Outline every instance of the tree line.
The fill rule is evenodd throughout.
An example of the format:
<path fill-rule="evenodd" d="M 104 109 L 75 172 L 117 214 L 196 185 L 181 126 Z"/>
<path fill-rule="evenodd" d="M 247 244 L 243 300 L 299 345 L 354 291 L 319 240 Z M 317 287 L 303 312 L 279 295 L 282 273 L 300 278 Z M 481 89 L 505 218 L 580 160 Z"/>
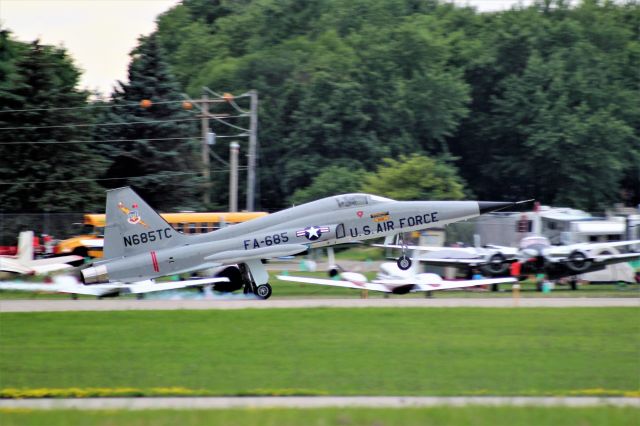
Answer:
<path fill-rule="evenodd" d="M 227 165 L 212 161 L 212 205 L 202 206 L 197 111 L 181 107 L 181 92 L 198 99 L 203 87 L 239 94 L 255 88 L 259 94 L 259 207 L 271 211 L 333 193 L 363 190 L 401 199 L 426 198 L 536 199 L 544 203 L 599 210 L 618 202 L 636 206 L 640 201 L 640 10 L 637 2 L 584 1 L 574 7 L 562 0 L 544 1 L 502 12 L 485 13 L 436 1 L 404 0 L 320 0 L 308 3 L 291 0 L 185 0 L 159 17 L 157 31 L 139 41 L 131 56 L 128 83 L 122 83 L 108 100 L 88 102 L 89 94 L 76 88 L 79 73 L 63 49 L 15 41 L 6 30 L 0 37 L 0 129 L 0 140 L 15 142 L 93 140 L 91 144 L 28 144 L 0 145 L 0 184 L 0 195 L 3 211 L 100 209 L 101 189 L 131 184 L 155 206 L 163 210 L 225 208 L 227 201 Z M 213 120 L 212 129 L 221 137 L 238 131 Z M 93 108 L 12 112 L 1 111 L 85 105 Z M 87 123 L 86 127 L 36 128 L 49 123 Z M 219 142 L 211 148 L 217 157 L 227 157 L 228 144 Z M 140 99 L 153 99 L 153 107 L 140 108 Z"/>

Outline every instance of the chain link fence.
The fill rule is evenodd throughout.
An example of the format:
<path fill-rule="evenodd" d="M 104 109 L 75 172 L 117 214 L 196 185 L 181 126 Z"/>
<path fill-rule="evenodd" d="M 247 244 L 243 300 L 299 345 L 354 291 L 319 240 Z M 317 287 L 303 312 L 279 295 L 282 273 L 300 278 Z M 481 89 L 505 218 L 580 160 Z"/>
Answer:
<path fill-rule="evenodd" d="M 57 240 L 62 240 L 81 233 L 84 213 L 27 213 L 23 214 L 9 213 L 0 213 L 0 246 L 13 246 L 17 245 L 18 234 L 22 231 L 33 231 L 36 236 L 44 234 L 50 235 Z"/>

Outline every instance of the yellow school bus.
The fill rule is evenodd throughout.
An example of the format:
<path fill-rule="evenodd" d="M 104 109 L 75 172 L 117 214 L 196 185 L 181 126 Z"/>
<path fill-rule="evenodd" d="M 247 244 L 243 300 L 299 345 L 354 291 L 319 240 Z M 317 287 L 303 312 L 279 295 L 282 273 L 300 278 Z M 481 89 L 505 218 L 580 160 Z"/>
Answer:
<path fill-rule="evenodd" d="M 187 234 L 193 234 L 210 232 L 224 227 L 267 215 L 266 212 L 183 212 L 179 213 L 162 213 L 161 216 L 177 231 Z M 105 214 L 85 214 L 80 235 L 61 241 L 54 247 L 54 253 L 58 255 L 74 254 L 85 257 L 96 258 L 102 257 L 105 220 Z"/>

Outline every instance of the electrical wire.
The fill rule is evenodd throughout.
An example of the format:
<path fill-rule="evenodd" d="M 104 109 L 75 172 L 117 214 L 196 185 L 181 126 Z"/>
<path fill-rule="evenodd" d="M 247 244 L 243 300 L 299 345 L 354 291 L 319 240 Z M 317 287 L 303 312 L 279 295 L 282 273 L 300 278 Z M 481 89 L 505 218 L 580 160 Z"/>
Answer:
<path fill-rule="evenodd" d="M 220 95 L 220 94 L 210 89 L 205 87 L 204 89 L 215 96 L 219 98 L 225 99 L 235 110 L 244 114 L 250 114 L 250 111 L 244 110 L 238 106 L 235 100 L 240 98 L 249 97 L 251 93 L 247 92 L 238 96 L 233 96 L 233 98 L 229 100 L 229 99 L 224 98 L 224 95 Z"/>
<path fill-rule="evenodd" d="M 165 173 L 160 173 L 137 176 L 106 178 L 80 179 L 57 180 L 41 181 L 0 182 L 0 185 L 15 185 L 38 184 L 67 183 L 93 182 L 96 181 L 105 181 L 129 179 L 136 179 L 154 177 L 167 177 L 193 175 L 200 175 L 200 172 L 169 172 Z M 210 173 L 228 173 L 231 169 L 215 169 L 210 171 Z M 238 167 L 239 172 L 247 169 L 247 166 Z"/>
<path fill-rule="evenodd" d="M 33 144 L 49 145 L 68 144 L 97 143 L 132 142 L 152 141 L 150 142 L 160 142 L 176 140 L 182 140 L 199 139 L 199 136 L 195 137 L 167 138 L 151 138 L 129 139 L 122 139 L 100 140 L 83 140 L 61 141 L 18 141 L 0 142 L 0 145 L 10 145 Z"/>
<path fill-rule="evenodd" d="M 76 127 L 108 126 L 126 125 L 139 124 L 149 124 L 156 123 L 175 122 L 198 121 L 201 119 L 199 118 L 193 118 L 189 119 L 182 119 L 160 120 L 138 121 L 133 122 L 117 123 L 94 123 L 90 124 L 86 123 L 78 124 L 61 125 L 45 126 L 34 126 L 14 127 L 10 127 L 0 128 L 0 130 L 25 130 L 44 129 L 53 128 Z"/>
<path fill-rule="evenodd" d="M 137 142 L 159 142 L 170 141 L 191 140 L 200 139 L 200 136 L 195 136 L 191 137 L 156 138 L 123 139 L 97 140 L 82 140 L 60 141 L 8 141 L 0 142 L 0 145 L 22 145 L 29 144 L 52 145 L 66 144 L 99 143 Z M 250 136 L 246 132 L 234 135 L 216 135 L 216 139 L 229 138 L 240 138 Z"/>
<path fill-rule="evenodd" d="M 51 111 L 68 110 L 90 109 L 93 108 L 106 108 L 121 107 L 140 106 L 140 103 L 135 103 L 117 104 L 114 103 L 106 105 L 99 105 L 95 104 L 76 107 L 57 107 L 43 108 L 21 109 L 6 109 L 0 110 L 0 114 L 4 113 L 19 112 Z M 155 105 L 175 103 L 181 103 L 185 101 L 179 100 L 177 101 L 153 101 L 151 106 Z M 142 107 L 140 108 L 147 109 Z"/>

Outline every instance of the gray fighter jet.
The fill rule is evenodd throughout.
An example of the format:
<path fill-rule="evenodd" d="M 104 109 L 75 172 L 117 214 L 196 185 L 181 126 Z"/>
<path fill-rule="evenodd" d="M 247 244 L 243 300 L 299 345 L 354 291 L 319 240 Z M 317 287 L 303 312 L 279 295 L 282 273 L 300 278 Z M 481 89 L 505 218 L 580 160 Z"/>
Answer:
<path fill-rule="evenodd" d="M 311 248 L 382 237 L 389 235 L 437 227 L 515 205 L 511 202 L 439 201 L 397 201 L 369 194 L 350 194 L 334 196 L 297 206 L 263 217 L 204 234 L 185 235 L 175 230 L 138 195 L 130 188 L 126 187 L 107 191 L 104 258 L 81 271 L 81 278 L 85 286 L 112 282 L 129 283 L 151 280 L 162 276 L 187 273 L 205 269 L 217 268 L 216 276 L 229 279 L 212 285 L 216 291 L 230 292 L 242 289 L 247 293 L 255 293 L 259 298 L 266 299 L 273 293 L 263 261 L 271 258 L 299 254 Z M 411 259 L 404 254 L 398 260 L 398 266 L 405 271 L 411 266 Z"/>

